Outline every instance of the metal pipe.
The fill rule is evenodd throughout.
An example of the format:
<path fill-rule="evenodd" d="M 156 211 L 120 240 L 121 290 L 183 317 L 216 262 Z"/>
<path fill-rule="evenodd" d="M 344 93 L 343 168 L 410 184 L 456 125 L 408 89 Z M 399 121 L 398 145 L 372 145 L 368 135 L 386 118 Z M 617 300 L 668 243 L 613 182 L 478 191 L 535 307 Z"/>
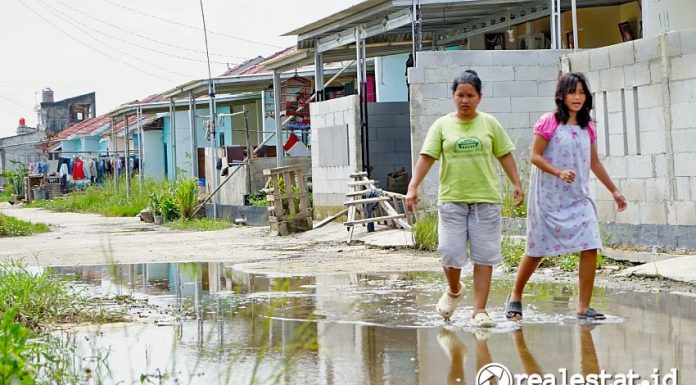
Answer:
<path fill-rule="evenodd" d="M 571 0 L 572 23 L 573 27 L 572 26 L 573 32 L 573 49 L 578 51 L 579 47 L 578 41 L 579 39 L 578 32 L 577 11 L 577 7 L 576 0 Z"/>
<path fill-rule="evenodd" d="M 318 44 L 318 39 L 315 39 L 314 61 L 315 67 L 315 93 L 317 96 L 317 100 L 320 101 L 324 100 L 323 93 L 324 88 L 323 75 L 323 55 L 317 50 Z"/>
<path fill-rule="evenodd" d="M 116 129 L 115 118 L 112 118 L 112 126 L 111 124 L 112 132 L 112 145 L 113 143 L 114 154 L 117 154 L 118 148 L 116 140 L 115 129 Z M 118 164 L 119 160 L 117 155 L 116 158 L 116 162 L 117 163 L 113 164 L 114 168 L 113 172 L 114 176 L 114 188 L 117 193 L 118 189 Z"/>
<path fill-rule="evenodd" d="M 142 122 L 143 118 L 142 107 L 139 107 L 138 110 L 139 115 L 138 119 L 139 131 L 139 191 L 142 191 L 143 186 L 144 182 L 144 170 L 143 166 L 144 148 L 144 130 Z"/>
<path fill-rule="evenodd" d="M 177 167 L 176 144 L 176 111 L 174 102 L 174 98 L 170 98 L 170 137 L 171 141 L 172 177 L 171 182 L 173 189 L 176 185 L 177 175 Z"/>
<path fill-rule="evenodd" d="M 244 122 L 245 131 L 246 149 L 246 154 L 247 159 L 251 158 L 251 145 L 249 133 L 248 112 L 245 105 L 243 106 Z M 248 188 L 247 190 L 250 195 L 252 191 L 252 181 L 251 170 L 249 166 L 249 162 L 248 161 L 246 166 L 247 172 L 247 180 Z"/>
<path fill-rule="evenodd" d="M 280 77 L 280 73 L 274 70 L 273 75 L 273 82 L 274 104 L 274 116 L 276 127 L 276 153 L 277 167 L 281 167 L 284 165 L 283 152 L 283 141 L 282 128 L 283 124 L 280 119 L 280 95 L 281 90 Z"/>
<path fill-rule="evenodd" d="M 198 154 L 196 122 L 196 107 L 195 98 L 193 92 L 189 92 L 189 119 L 191 142 L 191 160 L 192 164 L 191 169 L 192 177 L 197 178 L 199 177 L 198 168 Z"/>
<path fill-rule="evenodd" d="M 130 166 L 129 151 L 130 147 L 129 138 L 129 122 L 128 115 L 124 115 L 123 117 L 125 129 L 124 127 L 125 132 L 124 139 L 125 143 L 126 155 L 125 162 L 126 186 L 126 200 L 129 201 L 130 191 Z"/>
<path fill-rule="evenodd" d="M 359 27 L 356 27 L 355 30 L 356 47 L 357 75 L 357 81 L 358 95 L 361 95 L 362 91 L 361 87 L 362 81 L 362 60 L 361 58 L 362 54 L 361 45 L 360 32 Z"/>

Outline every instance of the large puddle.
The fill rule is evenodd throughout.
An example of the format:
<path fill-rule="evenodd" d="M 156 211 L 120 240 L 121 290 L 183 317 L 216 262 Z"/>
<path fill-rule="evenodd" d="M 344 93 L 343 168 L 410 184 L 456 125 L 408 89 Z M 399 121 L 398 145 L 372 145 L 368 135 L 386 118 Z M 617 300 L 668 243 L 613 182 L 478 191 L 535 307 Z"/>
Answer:
<path fill-rule="evenodd" d="M 679 372 L 680 383 L 689 384 L 696 373 L 696 296 L 596 289 L 593 306 L 611 315 L 605 323 L 580 323 L 573 318 L 576 296 L 574 285 L 531 284 L 524 300 L 525 320 L 522 324 L 504 321 L 502 305 L 510 289 L 510 281 L 494 281 L 490 302 L 490 315 L 500 323 L 492 331 L 475 330 L 468 325 L 471 311 L 470 294 L 447 327 L 433 309 L 444 283 L 441 273 L 349 274 L 291 277 L 249 274 L 217 262 L 192 264 L 151 264 L 54 268 L 61 275 L 71 274 L 90 285 L 90 290 L 147 299 L 149 305 L 141 310 L 143 323 L 108 325 L 80 329 L 74 337 L 81 366 L 91 369 L 92 383 L 109 384 L 407 384 L 476 384 L 475 375 L 481 366 L 493 362 L 503 364 L 513 373 L 558 373 L 564 367 L 571 374 L 636 372 L 649 380 L 655 369 L 665 374 L 675 367 Z"/>

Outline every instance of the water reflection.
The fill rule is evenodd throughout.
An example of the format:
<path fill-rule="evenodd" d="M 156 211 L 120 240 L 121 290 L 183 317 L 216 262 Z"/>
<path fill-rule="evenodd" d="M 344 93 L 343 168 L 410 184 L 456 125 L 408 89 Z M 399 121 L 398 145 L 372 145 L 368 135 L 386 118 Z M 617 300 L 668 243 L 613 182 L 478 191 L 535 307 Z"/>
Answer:
<path fill-rule="evenodd" d="M 503 322 L 490 333 L 468 327 L 471 306 L 463 306 L 446 329 L 433 308 L 442 287 L 439 275 L 430 273 L 368 274 L 338 274 L 295 277 L 249 274 L 221 263 L 191 264 L 152 264 L 57 268 L 60 274 L 74 274 L 90 284 L 94 291 L 145 298 L 156 315 L 141 324 L 104 326 L 81 331 L 76 341 L 81 356 L 94 355 L 94 351 L 108 351 L 109 372 L 103 372 L 102 384 L 140 383 L 141 374 L 158 384 L 158 373 L 165 374 L 160 383 L 207 384 L 235 384 L 264 383 L 305 384 L 414 384 L 473 383 L 478 369 L 490 361 L 504 364 L 514 373 L 558 373 L 558 368 L 567 368 L 569 373 L 624 373 L 631 369 L 648 376 L 655 367 L 666 373 L 672 367 L 680 369 L 681 379 L 696 375 L 696 345 L 689 341 L 696 331 L 696 301 L 694 297 L 597 289 L 592 303 L 612 316 L 610 322 L 600 325 L 580 324 L 572 318 L 576 295 L 573 285 L 531 285 L 524 299 L 525 320 L 522 326 Z M 501 305 L 490 310 L 493 317 L 504 321 L 502 305 L 511 282 L 498 281 L 493 284 L 491 303 Z"/>

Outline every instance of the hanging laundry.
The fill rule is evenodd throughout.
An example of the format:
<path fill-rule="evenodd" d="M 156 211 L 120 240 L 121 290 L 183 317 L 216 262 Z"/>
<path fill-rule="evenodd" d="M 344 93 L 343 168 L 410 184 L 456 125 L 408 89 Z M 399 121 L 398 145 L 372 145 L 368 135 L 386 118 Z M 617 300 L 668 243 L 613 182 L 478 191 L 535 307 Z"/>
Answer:
<path fill-rule="evenodd" d="M 301 141 L 299 139 L 294 133 L 290 133 L 288 139 L 284 145 L 284 149 L 287 154 L 292 157 L 299 156 L 311 156 L 311 153 L 307 146 Z"/>
<path fill-rule="evenodd" d="M 80 158 L 76 158 L 74 161 L 74 165 L 72 175 L 73 175 L 73 179 L 78 180 L 80 180 L 85 179 L 84 164 L 84 163 Z"/>

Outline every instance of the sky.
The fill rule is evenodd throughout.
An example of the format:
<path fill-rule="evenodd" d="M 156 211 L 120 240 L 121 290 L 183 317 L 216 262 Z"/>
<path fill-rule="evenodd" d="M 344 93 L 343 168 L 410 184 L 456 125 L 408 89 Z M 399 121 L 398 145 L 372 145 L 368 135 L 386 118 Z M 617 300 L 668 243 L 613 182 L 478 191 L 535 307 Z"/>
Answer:
<path fill-rule="evenodd" d="M 25 117 L 28 126 L 36 127 L 37 117 L 34 107 L 41 99 L 41 90 L 46 87 L 53 89 L 55 101 L 91 92 L 96 92 L 96 114 L 102 114 L 122 104 L 170 89 L 177 85 L 208 76 L 200 0 L 3 0 L 0 15 L 0 44 L 3 54 L 0 63 L 0 137 L 15 135 L 20 117 Z M 284 37 L 280 35 L 361 2 L 357 0 L 202 0 L 208 32 L 208 43 L 213 77 L 219 75 L 232 65 L 257 56 L 266 56 L 296 43 L 296 36 Z"/>

